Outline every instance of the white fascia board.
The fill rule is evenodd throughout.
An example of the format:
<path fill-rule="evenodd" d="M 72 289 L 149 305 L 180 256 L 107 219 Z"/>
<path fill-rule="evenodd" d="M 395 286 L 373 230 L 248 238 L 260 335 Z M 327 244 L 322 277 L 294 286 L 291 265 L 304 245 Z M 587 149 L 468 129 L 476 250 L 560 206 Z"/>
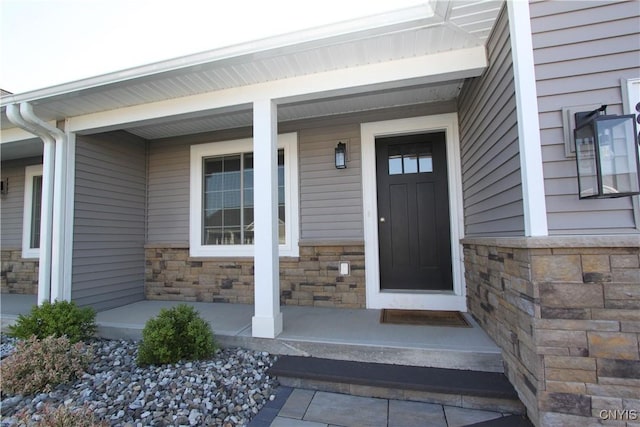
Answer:
<path fill-rule="evenodd" d="M 98 131 L 116 129 L 124 125 L 144 122 L 162 118 L 250 104 L 257 99 L 271 99 L 279 103 L 320 98 L 324 96 L 365 92 L 373 88 L 377 89 L 439 82 L 477 76 L 487 67 L 486 52 L 484 46 L 470 48 L 343 69 L 279 80 L 145 104 L 69 118 L 69 132 Z"/>
<path fill-rule="evenodd" d="M 31 140 L 37 137 L 33 134 L 20 128 L 12 128 L 4 129 L 0 131 L 0 144 L 9 143 L 26 140 Z M 55 127 L 56 123 L 55 121 L 46 122 Z"/>

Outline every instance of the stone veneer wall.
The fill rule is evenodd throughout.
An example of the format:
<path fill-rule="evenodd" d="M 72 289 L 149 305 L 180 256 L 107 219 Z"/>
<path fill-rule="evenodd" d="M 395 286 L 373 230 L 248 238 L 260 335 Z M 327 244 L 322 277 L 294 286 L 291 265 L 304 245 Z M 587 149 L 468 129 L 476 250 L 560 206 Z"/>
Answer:
<path fill-rule="evenodd" d="M 30 294 L 37 295 L 38 277 L 39 272 L 38 267 L 39 263 L 37 259 L 22 259 L 22 249 L 2 249 L 0 252 L 1 259 L 0 276 L 0 289 L 2 293 L 21 294 Z"/>
<path fill-rule="evenodd" d="M 640 236 L 606 237 L 463 239 L 468 303 L 469 310 L 502 349 L 507 375 L 518 391 L 532 421 L 541 426 L 639 425 L 640 421 Z"/>
<path fill-rule="evenodd" d="M 190 258 L 188 246 L 154 245 L 146 245 L 145 293 L 147 299 L 158 300 L 241 303 L 254 304 L 254 267 L 252 258 Z M 353 308 L 365 308 L 364 244 L 336 244 L 308 243 L 300 246 L 300 257 L 284 257 L 280 259 L 280 286 L 281 304 L 286 305 L 319 306 Z M 348 276 L 339 276 L 338 261 L 349 261 L 351 270 Z"/>

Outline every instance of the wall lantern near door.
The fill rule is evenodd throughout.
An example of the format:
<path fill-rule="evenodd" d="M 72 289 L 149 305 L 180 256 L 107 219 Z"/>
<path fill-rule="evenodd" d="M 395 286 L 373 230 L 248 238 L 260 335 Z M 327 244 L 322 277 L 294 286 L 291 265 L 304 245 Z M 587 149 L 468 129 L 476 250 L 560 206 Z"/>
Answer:
<path fill-rule="evenodd" d="M 634 115 L 606 115 L 606 104 L 595 111 L 575 113 L 576 130 L 574 130 L 580 199 L 593 198 L 609 198 L 629 196 L 640 194 L 640 170 L 638 148 L 638 142 Z"/>
<path fill-rule="evenodd" d="M 338 169 L 343 169 L 347 167 L 346 163 L 347 159 L 346 150 L 346 145 L 344 142 L 340 141 L 335 148 L 335 167 Z"/>

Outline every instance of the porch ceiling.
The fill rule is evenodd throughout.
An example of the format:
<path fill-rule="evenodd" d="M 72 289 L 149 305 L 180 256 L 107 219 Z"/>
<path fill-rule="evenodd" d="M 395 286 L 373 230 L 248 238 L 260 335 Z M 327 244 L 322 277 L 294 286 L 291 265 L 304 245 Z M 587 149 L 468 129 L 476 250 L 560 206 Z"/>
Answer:
<path fill-rule="evenodd" d="M 21 94 L 5 96 L 0 101 L 2 108 L 1 126 L 3 130 L 14 126 L 5 117 L 6 104 L 28 101 L 32 104 L 36 113 L 45 121 L 59 120 L 148 103 L 219 91 L 329 71 L 346 69 L 474 47 L 483 46 L 494 24 L 503 0 L 442 1 L 430 0 L 421 5 L 388 13 L 202 53 Z M 285 121 L 303 118 L 450 99 L 457 96 L 462 81 L 451 81 L 444 84 L 413 87 L 339 96 L 279 106 L 279 119 Z M 210 117 L 176 117 L 174 121 L 151 124 L 130 124 L 128 131 L 148 139 L 250 125 L 251 112 L 236 108 Z"/>
<path fill-rule="evenodd" d="M 461 80 L 446 83 L 366 93 L 356 95 L 332 97 L 317 100 L 279 105 L 278 110 L 278 121 L 282 122 L 319 117 L 325 117 L 335 115 L 425 103 L 451 100 L 456 98 L 463 84 Z M 128 132 L 150 140 L 211 131 L 252 126 L 253 117 L 251 108 L 242 110 L 216 114 L 209 114 L 204 117 L 191 117 L 126 128 Z"/>

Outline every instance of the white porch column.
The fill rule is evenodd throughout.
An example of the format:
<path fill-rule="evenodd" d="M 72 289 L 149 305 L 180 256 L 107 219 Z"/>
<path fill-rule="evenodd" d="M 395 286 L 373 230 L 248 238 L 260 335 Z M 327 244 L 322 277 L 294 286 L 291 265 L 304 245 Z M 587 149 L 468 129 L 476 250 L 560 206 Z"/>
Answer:
<path fill-rule="evenodd" d="M 279 281 L 278 224 L 277 205 L 278 201 L 277 186 L 277 107 L 271 99 L 264 99 L 253 102 L 253 137 L 254 159 L 254 231 L 255 241 L 254 245 L 255 299 L 255 312 L 252 322 L 252 333 L 253 337 L 274 338 L 282 332 L 283 322 L 279 299 Z"/>
<path fill-rule="evenodd" d="M 65 137 L 56 142 L 56 149 L 54 163 L 53 211 L 52 217 L 51 264 L 51 292 L 50 299 L 52 303 L 58 300 L 64 300 L 63 290 L 64 286 L 64 261 L 65 243 L 64 239 L 65 235 L 64 231 L 65 219 L 66 178 L 67 142 Z"/>
<path fill-rule="evenodd" d="M 532 43 L 531 26 L 528 1 L 507 1 L 515 83 L 515 91 L 517 106 L 518 130 L 523 197 L 525 236 L 548 236 L 547 215 L 544 182 L 536 83 Z"/>

